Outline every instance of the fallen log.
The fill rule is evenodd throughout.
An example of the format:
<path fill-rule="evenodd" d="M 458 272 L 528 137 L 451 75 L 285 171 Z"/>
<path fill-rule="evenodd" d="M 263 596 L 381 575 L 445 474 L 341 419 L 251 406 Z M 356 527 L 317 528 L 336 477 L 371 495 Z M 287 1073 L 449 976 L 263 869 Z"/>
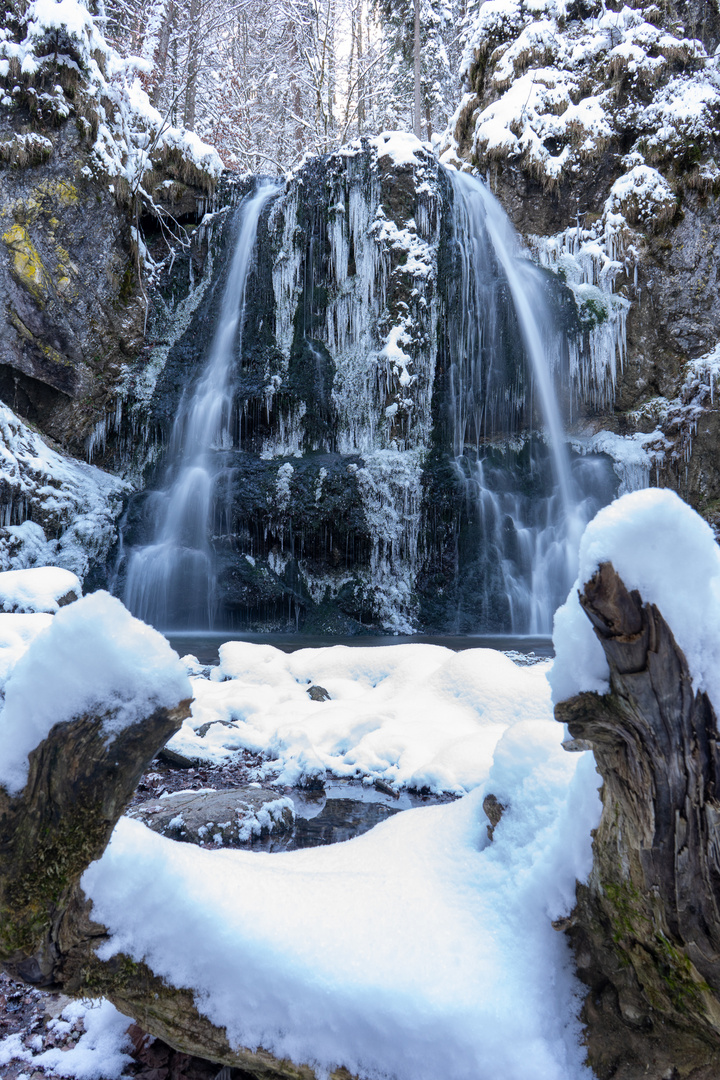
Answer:
<path fill-rule="evenodd" d="M 689 666 L 661 612 L 625 586 L 610 563 L 605 562 L 585 585 L 579 600 L 604 651 L 610 671 L 610 690 L 607 694 L 582 693 L 555 706 L 556 719 L 567 724 L 571 737 L 591 745 L 602 777 L 602 817 L 593 841 L 593 865 L 589 880 L 577 889 L 577 905 L 567 928 L 574 949 L 578 973 L 590 989 L 584 1007 L 589 1061 L 600 1080 L 715 1078 L 720 1074 L 720 769 L 717 718 L 707 694 L 694 690 Z"/>

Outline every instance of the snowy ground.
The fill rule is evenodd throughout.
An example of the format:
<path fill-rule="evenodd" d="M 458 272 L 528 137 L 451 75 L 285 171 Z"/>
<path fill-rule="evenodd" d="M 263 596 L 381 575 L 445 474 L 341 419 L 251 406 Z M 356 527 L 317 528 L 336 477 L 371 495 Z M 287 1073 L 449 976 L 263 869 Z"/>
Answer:
<path fill-rule="evenodd" d="M 185 667 L 191 668 L 196 710 L 172 744 L 222 772 L 245 750 L 257 755 L 251 775 L 282 784 L 320 780 L 330 775 L 464 796 L 452 802 L 403 811 L 346 844 L 273 854 L 238 850 L 207 850 L 169 840 L 134 820 L 122 819 L 104 856 L 87 870 L 82 882 L 110 936 L 101 955 L 122 951 L 144 961 L 171 983 L 194 987 L 199 1008 L 237 1043 L 313 1064 L 321 1077 L 341 1063 L 361 1077 L 403 1080 L 582 1080 L 587 1077 L 578 1014 L 581 994 L 565 939 L 551 924 L 574 904 L 575 877 L 584 878 L 590 867 L 590 832 L 598 817 L 597 778 L 590 755 L 564 753 L 551 709 L 546 663 L 525 667 L 490 649 L 454 651 L 426 645 L 305 650 L 289 655 L 268 646 L 232 643 L 222 647 L 220 667 L 210 672 L 172 658 L 162 638 L 127 615 L 119 603 L 100 592 L 49 615 L 6 615 L 22 622 L 4 678 L 5 706 L 0 718 L 5 783 L 17 791 L 25 772 L 17 756 L 29 752 L 28 731 L 40 738 L 50 722 L 47 701 L 73 701 L 57 720 L 124 689 L 107 737 L 149 702 L 187 691 Z M 15 1033 L 0 1041 L 0 1066 L 20 1057 L 29 1074 L 41 1066 L 86 1080 L 111 1080 L 123 1074 L 125 1022 L 106 1007 L 85 1016 L 84 1060 Z M 507 807 L 491 843 L 482 802 L 489 792 Z M 29 692 L 31 671 L 42 671 L 43 695 Z M 310 687 L 325 690 L 326 700 L 312 700 Z M 26 703 L 23 725 L 18 722 L 20 698 Z M 82 661 L 73 666 L 73 645 Z"/>

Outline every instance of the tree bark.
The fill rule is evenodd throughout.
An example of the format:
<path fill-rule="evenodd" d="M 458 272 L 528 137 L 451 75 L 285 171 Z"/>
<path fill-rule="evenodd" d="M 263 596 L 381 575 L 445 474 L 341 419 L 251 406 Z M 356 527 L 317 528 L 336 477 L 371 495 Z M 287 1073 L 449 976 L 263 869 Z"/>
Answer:
<path fill-rule="evenodd" d="M 198 74 L 200 63 L 200 50 L 201 32 L 200 21 L 201 5 L 200 0 L 190 0 L 190 4 L 188 20 L 189 27 L 188 40 L 188 54 L 183 123 L 186 128 L 193 131 L 195 127 Z"/>
<path fill-rule="evenodd" d="M 556 706 L 556 719 L 566 723 L 572 737 L 591 744 L 602 779 L 602 817 L 593 842 L 593 868 L 587 885 L 578 886 L 576 911 L 566 925 L 574 947 L 579 975 L 591 989 L 585 1004 L 589 1060 L 600 1080 L 678 1077 L 708 1078 L 720 1075 L 720 763 L 715 712 L 705 692 L 695 692 L 687 661 L 658 609 L 627 590 L 610 563 L 605 563 L 585 586 L 580 601 L 605 652 L 610 670 L 609 694 L 583 693 Z"/>
<path fill-rule="evenodd" d="M 154 66 L 152 76 L 153 84 L 150 96 L 151 102 L 157 109 L 160 102 L 165 85 L 168 62 L 168 55 L 171 38 L 175 31 L 177 19 L 177 10 L 175 0 L 168 0 L 161 24 L 157 47 L 154 59 Z"/>
<path fill-rule="evenodd" d="M 422 139 L 421 96 L 421 54 L 420 31 L 420 0 L 414 0 L 414 33 L 413 50 L 414 72 L 414 133 L 418 139 Z"/>

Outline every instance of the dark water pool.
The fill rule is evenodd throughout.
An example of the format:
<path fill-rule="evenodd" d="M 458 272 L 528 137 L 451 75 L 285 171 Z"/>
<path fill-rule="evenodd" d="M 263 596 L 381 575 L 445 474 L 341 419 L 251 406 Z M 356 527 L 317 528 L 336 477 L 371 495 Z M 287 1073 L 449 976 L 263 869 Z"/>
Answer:
<path fill-rule="evenodd" d="M 230 631 L 187 631 L 176 634 L 168 631 L 165 635 L 179 655 L 193 654 L 203 664 L 217 664 L 219 646 L 228 641 L 243 641 L 261 644 L 268 644 L 288 653 L 307 648 L 331 647 L 337 645 L 352 647 L 372 647 L 419 643 L 439 645 L 458 651 L 474 648 L 487 648 L 516 653 L 520 656 L 550 657 L 554 656 L 551 637 L 506 635 L 490 636 L 485 635 L 447 636 L 416 635 L 410 636 L 388 636 L 361 635 L 349 637 L 324 637 L 299 634 L 268 634 L 234 633 Z"/>

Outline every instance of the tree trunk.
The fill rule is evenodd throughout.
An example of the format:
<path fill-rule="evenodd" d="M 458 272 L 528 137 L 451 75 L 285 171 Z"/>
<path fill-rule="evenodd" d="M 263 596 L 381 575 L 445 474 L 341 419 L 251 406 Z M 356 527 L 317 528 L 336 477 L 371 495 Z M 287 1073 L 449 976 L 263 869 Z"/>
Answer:
<path fill-rule="evenodd" d="M 707 694 L 694 692 L 687 662 L 658 609 L 626 589 L 610 563 L 605 563 L 586 586 L 580 601 L 605 652 L 610 670 L 609 694 L 583 693 L 556 706 L 556 719 L 566 723 L 573 738 L 591 744 L 603 782 L 603 814 L 593 842 L 593 868 L 587 885 L 578 886 L 576 912 L 565 922 L 575 950 L 579 976 L 591 988 L 585 1004 L 589 1060 L 601 1080 L 657 1080 L 692 1075 L 693 1080 L 709 1080 L 720 1075 L 720 763 L 717 741 L 717 721 Z"/>
<path fill-rule="evenodd" d="M 153 84 L 150 96 L 153 106 L 158 107 L 165 84 L 168 61 L 168 55 L 171 37 L 174 32 L 177 18 L 177 12 L 175 0 L 168 0 L 167 5 L 161 25 L 158 39 L 158 43 L 154 59 Z"/>
<path fill-rule="evenodd" d="M 413 50 L 414 72 L 414 133 L 418 139 L 422 139 L 421 102 L 421 56 L 420 33 L 420 0 L 414 0 L 414 35 Z"/>
<path fill-rule="evenodd" d="M 201 32 L 199 24 L 200 20 L 201 0 L 191 0 L 189 14 L 188 57 L 183 124 L 189 130 L 194 130 L 196 118 L 196 107 L 198 76 L 200 61 L 200 48 Z"/>

